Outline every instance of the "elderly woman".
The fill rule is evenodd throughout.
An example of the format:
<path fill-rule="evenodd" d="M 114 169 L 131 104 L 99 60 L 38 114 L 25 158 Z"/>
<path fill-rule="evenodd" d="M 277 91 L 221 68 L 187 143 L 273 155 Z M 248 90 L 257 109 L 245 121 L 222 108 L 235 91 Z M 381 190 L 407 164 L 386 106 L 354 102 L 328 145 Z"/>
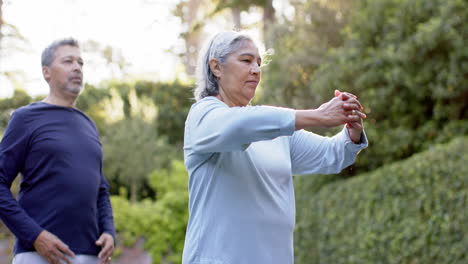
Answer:
<path fill-rule="evenodd" d="M 362 107 L 353 94 L 337 92 L 335 97 L 317 109 L 299 110 L 267 106 L 249 106 L 261 77 L 261 58 L 254 42 L 246 35 L 236 32 L 222 32 L 213 37 L 205 51 L 200 54 L 199 74 L 195 95 L 197 102 L 192 106 L 186 121 L 184 149 L 185 164 L 189 173 L 189 207 L 190 213 L 183 256 L 183 264 L 290 264 L 294 263 L 293 248 L 293 234 L 295 219 L 295 205 L 292 175 L 319 173 L 336 173 L 353 163 L 359 151 L 368 146 L 361 120 L 366 117 L 361 111 Z M 345 128 L 332 138 L 323 137 L 301 129 L 316 127 L 331 127 L 346 124 Z"/>

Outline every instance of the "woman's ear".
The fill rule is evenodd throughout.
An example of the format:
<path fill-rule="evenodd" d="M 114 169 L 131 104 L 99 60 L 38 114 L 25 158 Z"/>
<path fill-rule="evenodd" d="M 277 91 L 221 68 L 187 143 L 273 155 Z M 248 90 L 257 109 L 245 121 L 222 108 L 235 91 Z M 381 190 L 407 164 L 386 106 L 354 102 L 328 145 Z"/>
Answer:
<path fill-rule="evenodd" d="M 211 60 L 210 58 L 209 65 L 211 70 L 216 77 L 219 78 L 221 77 L 221 66 L 218 60 L 214 58 L 212 58 Z"/>

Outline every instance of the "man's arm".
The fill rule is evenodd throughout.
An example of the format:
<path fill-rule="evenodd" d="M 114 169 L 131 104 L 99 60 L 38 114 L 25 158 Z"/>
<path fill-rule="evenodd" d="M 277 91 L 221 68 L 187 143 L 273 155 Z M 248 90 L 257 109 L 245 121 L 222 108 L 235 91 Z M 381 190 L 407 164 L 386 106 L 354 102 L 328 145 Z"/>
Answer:
<path fill-rule="evenodd" d="M 115 238 L 115 229 L 114 225 L 113 214 L 110 200 L 109 195 L 110 197 L 109 190 L 109 185 L 102 172 L 101 173 L 101 183 L 99 188 L 98 201 L 97 200 L 98 215 L 99 219 L 98 220 L 99 225 L 100 233 L 107 233 L 111 235 Z"/>
<path fill-rule="evenodd" d="M 100 232 L 101 234 L 99 238 L 96 242 L 96 245 L 100 246 L 101 250 L 98 256 L 100 260 L 99 264 L 105 264 L 109 263 L 114 250 L 115 238 L 115 231 L 113 218 L 112 209 L 109 197 L 109 185 L 102 172 L 102 165 L 101 168 L 101 184 L 99 190 L 97 205 L 98 207 L 98 218 Z"/>
<path fill-rule="evenodd" d="M 24 246 L 29 248 L 33 247 L 34 242 L 38 236 L 43 230 L 24 210 L 14 198 L 10 190 L 11 185 L 17 174 L 23 170 L 28 147 L 29 135 L 30 128 L 22 114 L 15 112 L 12 117 L 8 125 L 3 138 L 0 144 L 0 217 L 5 224 Z"/>

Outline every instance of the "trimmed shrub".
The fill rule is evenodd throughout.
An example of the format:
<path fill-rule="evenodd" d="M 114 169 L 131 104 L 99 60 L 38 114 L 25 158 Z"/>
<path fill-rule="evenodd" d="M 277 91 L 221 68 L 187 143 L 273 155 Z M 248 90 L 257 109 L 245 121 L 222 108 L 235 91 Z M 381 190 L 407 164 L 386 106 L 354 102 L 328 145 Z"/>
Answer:
<path fill-rule="evenodd" d="M 385 166 L 375 171 L 345 180 L 327 184 L 314 195 L 302 189 L 297 193 L 301 206 L 298 210 L 298 218 L 296 230 L 296 263 L 312 264 L 317 263 L 413 263 L 468 263 L 468 215 L 466 211 L 468 207 L 468 137 L 460 137 L 445 145 L 439 145 L 406 160 Z"/>

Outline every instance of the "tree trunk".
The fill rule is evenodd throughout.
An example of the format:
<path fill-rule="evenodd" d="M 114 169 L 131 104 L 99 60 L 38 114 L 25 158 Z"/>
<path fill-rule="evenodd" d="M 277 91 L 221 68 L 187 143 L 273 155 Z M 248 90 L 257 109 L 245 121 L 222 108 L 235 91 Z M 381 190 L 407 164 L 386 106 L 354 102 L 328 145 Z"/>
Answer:
<path fill-rule="evenodd" d="M 197 12 L 202 0 L 190 0 L 188 3 L 188 10 L 184 15 L 184 19 L 188 27 L 187 31 L 184 38 L 186 46 L 186 50 L 185 55 L 183 60 L 186 70 L 187 75 L 194 75 L 196 67 L 197 59 L 197 53 L 199 49 L 200 35 L 198 30 L 193 30 L 193 27 L 197 21 L 197 16 L 198 12 Z"/>
<path fill-rule="evenodd" d="M 236 7 L 232 7 L 234 8 L 231 8 L 233 19 L 234 25 L 234 29 L 236 30 L 240 30 L 242 29 L 241 16 L 241 12 L 240 8 Z"/>
<path fill-rule="evenodd" d="M 136 203 L 138 199 L 137 193 L 138 191 L 138 187 L 136 182 L 132 182 L 130 188 L 131 188 L 130 193 L 130 199 L 131 203 Z"/>
<path fill-rule="evenodd" d="M 0 50 L 1 48 L 2 40 L 3 36 L 2 31 L 2 27 L 4 23 L 3 18 L 2 8 L 3 4 L 3 0 L 0 0 Z"/>
<path fill-rule="evenodd" d="M 263 20 L 263 35 L 266 48 L 268 48 L 272 47 L 272 43 L 270 35 L 271 26 L 274 24 L 275 20 L 275 10 L 273 6 L 273 0 L 266 0 L 265 2 Z"/>

